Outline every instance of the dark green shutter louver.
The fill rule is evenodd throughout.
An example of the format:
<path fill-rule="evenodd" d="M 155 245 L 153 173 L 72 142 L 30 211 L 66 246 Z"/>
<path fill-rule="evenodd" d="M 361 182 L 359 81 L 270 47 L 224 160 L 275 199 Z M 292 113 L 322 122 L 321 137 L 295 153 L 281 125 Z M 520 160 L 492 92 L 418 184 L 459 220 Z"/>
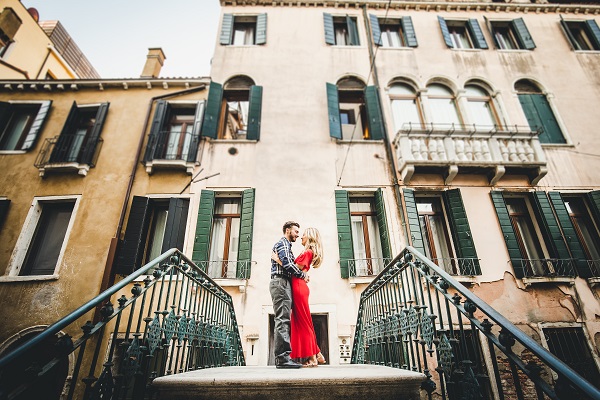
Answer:
<path fill-rule="evenodd" d="M 223 14 L 222 24 L 220 38 L 220 45 L 227 45 L 231 44 L 233 32 L 233 28 L 234 18 L 233 14 Z"/>
<path fill-rule="evenodd" d="M 256 32 L 256 43 L 257 45 L 261 45 L 266 44 L 267 36 L 267 15 L 268 14 L 264 13 L 263 14 L 259 14 L 257 17 Z"/>
<path fill-rule="evenodd" d="M 341 278 L 349 278 L 349 262 L 354 259 L 354 255 L 352 238 L 350 213 L 348 192 L 344 190 L 335 190 L 336 216 L 338 235 L 338 240 Z"/>
<path fill-rule="evenodd" d="M 560 192 L 549 192 L 548 195 L 553 206 L 558 220 L 562 229 L 567 245 L 574 260 L 578 275 L 583 278 L 590 278 L 593 274 L 587 262 L 587 258 L 574 227 L 567 209 Z"/>
<path fill-rule="evenodd" d="M 412 246 L 424 256 L 426 256 L 425 246 L 421 230 L 416 202 L 413 190 L 404 188 L 403 191 L 404 202 L 407 215 L 407 219 L 410 236 L 410 242 Z"/>
<path fill-rule="evenodd" d="M 189 204 L 189 199 L 181 198 L 171 198 L 169 202 L 169 206 L 168 210 L 164 236 L 161 251 L 163 253 L 172 248 L 176 248 L 183 252 L 183 248 L 187 223 Z"/>
<path fill-rule="evenodd" d="M 523 48 L 530 50 L 537 48 L 531 36 L 529 31 L 524 22 L 523 18 L 518 18 L 511 21 L 513 28 L 518 40 Z"/>
<path fill-rule="evenodd" d="M 365 99 L 365 103 L 367 111 L 368 122 L 370 137 L 373 140 L 381 140 L 384 136 L 384 132 L 383 119 L 379 100 L 378 89 L 374 86 L 368 86 L 364 89 Z"/>
<path fill-rule="evenodd" d="M 102 103 L 98 108 L 95 118 L 95 122 L 87 139 L 84 152 L 82 153 L 81 163 L 90 165 L 92 164 L 97 147 L 106 117 L 109 107 L 109 103 Z"/>
<path fill-rule="evenodd" d="M 465 260 L 459 263 L 462 275 L 481 275 L 481 271 L 479 262 L 471 232 L 470 227 L 461 194 L 459 189 L 452 189 L 444 192 L 444 198 L 452 232 L 453 240 L 458 257 Z"/>
<path fill-rule="evenodd" d="M 513 269 L 517 278 L 522 279 L 525 274 L 525 267 L 522 262 L 523 256 L 520 250 L 516 235 L 513 228 L 505 201 L 501 192 L 497 191 L 491 191 L 490 193 L 497 215 L 502 234 L 506 243 L 507 249 Z"/>
<path fill-rule="evenodd" d="M 324 26 L 325 42 L 330 45 L 335 45 L 335 34 L 333 21 L 333 17 L 331 14 L 327 13 L 323 13 L 324 22 Z"/>
<path fill-rule="evenodd" d="M 382 252 L 383 257 L 390 260 L 392 258 L 390 242 L 390 235 L 388 227 L 387 222 L 384 199 L 383 195 L 383 191 L 380 187 L 375 193 L 375 205 L 376 217 L 379 229 Z"/>
<path fill-rule="evenodd" d="M 401 19 L 401 23 L 402 27 L 408 47 L 418 47 L 418 44 L 416 36 L 416 31 L 415 31 L 411 16 L 403 16 Z"/>
<path fill-rule="evenodd" d="M 115 273 L 124 275 L 128 275 L 141 267 L 148 233 L 150 218 L 150 214 L 149 209 L 151 205 L 151 201 L 148 197 L 134 196 L 132 201 L 126 229 L 123 241 L 120 248 L 116 263 Z"/>
<path fill-rule="evenodd" d="M 6 127 L 10 119 L 11 115 L 11 104 L 8 102 L 0 101 L 0 132 L 5 130 Z"/>
<path fill-rule="evenodd" d="M 207 266 L 205 262 L 209 261 L 209 255 L 210 245 L 215 199 L 215 193 L 211 190 L 203 190 L 201 191 L 199 208 L 192 257 L 192 261 L 198 265 L 204 272 L 207 272 Z"/>
<path fill-rule="evenodd" d="M 562 27 L 563 31 L 567 37 L 570 44 L 573 50 L 581 50 L 581 49 L 577 41 L 574 37 L 567 23 L 562 17 L 562 14 L 560 17 L 560 23 Z"/>
<path fill-rule="evenodd" d="M 381 30 L 377 15 L 369 14 L 369 18 L 370 22 L 372 35 L 374 44 L 377 46 L 381 46 L 382 45 L 381 38 Z"/>
<path fill-rule="evenodd" d="M 262 101 L 262 86 L 251 86 L 250 89 L 249 110 L 248 113 L 248 122 L 246 138 L 250 140 L 259 140 L 260 138 L 261 119 Z"/>
<path fill-rule="evenodd" d="M 467 26 L 472 35 L 473 41 L 476 48 L 481 49 L 488 49 L 488 45 L 484 36 L 483 32 L 480 27 L 479 22 L 475 19 L 469 19 L 467 22 Z"/>
<path fill-rule="evenodd" d="M 563 275 L 569 275 L 575 271 L 569 271 L 570 262 L 571 256 L 568 250 L 561 231 L 545 191 L 537 191 L 533 193 L 533 200 L 534 209 L 541 218 L 541 225 L 543 228 L 542 232 L 543 236 L 546 240 L 546 246 L 551 255 L 551 258 L 555 258 L 559 259 L 558 264 L 563 267 L 559 274 Z"/>
<path fill-rule="evenodd" d="M 255 194 L 255 189 L 248 189 L 243 191 L 242 196 L 242 202 L 240 222 L 240 228 L 238 254 L 238 267 L 236 271 L 236 277 L 239 279 L 249 279 L 251 275 L 251 263 L 252 251 L 253 229 Z"/>
<path fill-rule="evenodd" d="M 600 190 L 599 190 L 588 192 L 586 197 L 589 202 L 591 206 L 591 211 L 593 216 L 595 220 L 596 225 L 600 224 Z"/>
<path fill-rule="evenodd" d="M 342 129 L 340 117 L 339 101 L 338 90 L 336 85 L 330 83 L 326 83 L 327 96 L 328 110 L 330 137 L 337 139 L 342 139 Z"/>
<path fill-rule="evenodd" d="M 49 159 L 50 163 L 56 163 L 65 162 L 70 149 L 70 145 L 73 143 L 75 134 L 77 118 L 79 114 L 78 106 L 74 100 L 71 108 L 65 123 L 58 138 L 57 139 Z"/>
<path fill-rule="evenodd" d="M 542 130 L 539 136 L 540 143 L 566 143 L 557 121 L 544 94 L 518 94 L 518 97 L 528 121 L 530 128 L 534 130 L 541 128 Z"/>
<path fill-rule="evenodd" d="M 347 16 L 346 17 L 346 21 L 350 43 L 347 43 L 352 46 L 356 46 L 360 45 L 358 30 L 356 22 L 353 17 Z"/>
<path fill-rule="evenodd" d="M 192 132 L 192 136 L 187 156 L 185 158 L 187 162 L 195 162 L 197 158 L 197 155 L 203 121 L 204 115 L 205 105 L 205 101 L 199 101 L 196 106 L 195 112 L 194 123 Z"/>
<path fill-rule="evenodd" d="M 2 228 L 2 226 L 6 218 L 10 204 L 11 201 L 8 199 L 1 199 L 0 202 L 0 228 Z"/>
<path fill-rule="evenodd" d="M 438 20 L 444 40 L 448 48 L 454 48 L 454 47 L 447 24 L 444 18 L 438 16 Z"/>
<path fill-rule="evenodd" d="M 39 136 L 44 123 L 49 113 L 52 101 L 50 100 L 40 102 L 40 108 L 35 118 L 23 143 L 20 150 L 28 150 L 33 148 Z"/>
<path fill-rule="evenodd" d="M 596 22 L 596 21 L 592 19 L 590 20 L 586 20 L 585 23 L 589 33 L 589 37 L 592 42 L 593 42 L 594 46 L 593 46 L 595 50 L 600 50 L 600 28 Z"/>
<path fill-rule="evenodd" d="M 222 99 L 223 93 L 223 89 L 221 84 L 212 81 L 210 84 L 208 100 L 206 106 L 205 115 L 202 128 L 202 136 L 214 139 L 216 139 L 218 134 Z"/>
<path fill-rule="evenodd" d="M 157 100 L 155 110 L 153 117 L 150 130 L 148 141 L 144 158 L 145 162 L 151 161 L 157 157 L 156 151 L 159 146 L 159 143 L 163 141 L 161 138 L 162 134 L 161 132 L 167 115 L 168 109 L 168 105 L 167 101 L 161 100 Z"/>

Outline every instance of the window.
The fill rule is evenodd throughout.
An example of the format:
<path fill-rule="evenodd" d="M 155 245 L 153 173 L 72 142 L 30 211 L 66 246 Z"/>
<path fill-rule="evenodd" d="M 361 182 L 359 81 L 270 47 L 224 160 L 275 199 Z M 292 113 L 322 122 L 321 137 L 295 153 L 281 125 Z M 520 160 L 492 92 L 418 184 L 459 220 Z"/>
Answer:
<path fill-rule="evenodd" d="M 487 49 L 488 46 L 482 31 L 477 20 L 476 19 L 462 20 L 447 20 L 438 16 L 438 20 L 445 43 L 449 48 L 460 49 Z"/>
<path fill-rule="evenodd" d="M 441 192 L 416 192 L 410 189 L 403 189 L 404 199 L 408 219 L 412 245 L 418 250 L 451 275 L 480 275 L 481 272 L 461 194 L 458 188 Z"/>
<path fill-rule="evenodd" d="M 5 7 L 0 14 L 0 58 L 4 55 L 5 50 L 13 43 L 15 35 L 19 29 L 22 24 L 22 20 L 17 14 L 11 7 Z"/>
<path fill-rule="evenodd" d="M 29 150 L 34 146 L 50 108 L 52 101 L 44 101 L 42 102 L 0 102 L 0 151 Z"/>
<path fill-rule="evenodd" d="M 593 261 L 596 272 L 595 276 L 599 276 L 600 258 L 600 232 L 589 210 L 586 200 L 583 196 L 571 195 L 570 196 L 564 195 L 564 203 L 575 231 L 585 253 L 587 260 Z"/>
<path fill-rule="evenodd" d="M 337 215 L 341 273 L 343 278 L 362 276 L 370 276 L 378 274 L 387 264 L 391 259 L 391 253 L 383 193 L 383 189 L 378 189 L 374 194 L 355 194 L 342 190 L 335 190 Z"/>
<path fill-rule="evenodd" d="M 471 84 L 465 86 L 467 104 L 470 123 L 478 129 L 489 130 L 500 125 L 496 111 L 493 104 L 491 96 L 480 86 Z"/>
<path fill-rule="evenodd" d="M 193 261 L 213 278 L 226 278 L 249 279 L 251 270 L 252 243 L 254 206 L 254 189 L 247 189 L 240 193 L 221 193 L 210 190 L 202 190 L 200 200 L 193 254 Z"/>
<path fill-rule="evenodd" d="M 439 125 L 440 128 L 449 128 L 458 125 L 462 125 L 461 119 L 459 115 L 454 94 L 446 86 L 439 84 L 431 84 L 427 87 L 428 105 L 429 105 L 431 122 Z"/>
<path fill-rule="evenodd" d="M 267 14 L 251 15 L 242 15 L 224 14 L 223 16 L 220 40 L 221 45 L 245 46 L 256 45 L 261 45 L 266 43 Z"/>
<path fill-rule="evenodd" d="M 333 16 L 327 13 L 323 13 L 324 18 L 325 40 L 327 44 L 338 46 L 359 46 L 360 44 L 358 33 L 357 22 L 356 17 L 347 16 Z"/>
<path fill-rule="evenodd" d="M 536 47 L 534 42 L 522 18 L 518 18 L 510 21 L 493 21 L 489 22 L 490 30 L 498 49 L 507 50 L 525 49 L 532 50 Z"/>
<path fill-rule="evenodd" d="M 526 80 L 521 80 L 515 83 L 515 89 L 531 130 L 540 130 L 539 139 L 541 143 L 557 143 L 555 144 L 567 143 L 546 96 L 533 82 Z"/>
<path fill-rule="evenodd" d="M 600 29 L 595 20 L 575 21 L 565 20 L 561 18 L 561 25 L 573 49 L 583 51 L 600 51 Z"/>
<path fill-rule="evenodd" d="M 419 129 L 423 127 L 423 120 L 419 98 L 412 87 L 403 83 L 395 83 L 390 86 L 389 93 L 394 123 L 396 131 L 403 130 L 409 130 L 413 128 Z"/>
<path fill-rule="evenodd" d="M 374 43 L 379 46 L 387 48 L 417 47 L 418 45 L 411 16 L 406 16 L 399 19 L 383 18 L 379 18 L 375 15 L 369 14 Z"/>

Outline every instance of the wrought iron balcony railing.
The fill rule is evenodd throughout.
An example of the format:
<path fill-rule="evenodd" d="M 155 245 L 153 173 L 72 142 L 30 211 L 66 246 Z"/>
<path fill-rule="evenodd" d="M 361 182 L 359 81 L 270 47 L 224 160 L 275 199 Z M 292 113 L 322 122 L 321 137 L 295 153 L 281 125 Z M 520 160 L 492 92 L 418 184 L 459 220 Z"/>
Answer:
<path fill-rule="evenodd" d="M 147 399 L 152 397 L 152 382 L 155 377 L 198 369 L 245 364 L 232 298 L 196 265 L 176 249 L 171 249 L 77 309 L 19 347 L 0 359 L 0 399 L 23 399 L 40 398 L 40 386 L 56 373 L 56 369 L 70 359 L 74 364 L 70 381 L 65 386 L 62 399 Z M 24 361 L 33 352 L 47 355 L 42 364 L 35 360 Z M 92 312 L 99 307 L 100 322 L 92 322 Z M 50 342 L 50 348 L 41 345 Z M 126 295 L 128 288 L 133 295 Z"/>
<path fill-rule="evenodd" d="M 519 263 L 518 267 L 522 268 L 524 272 L 524 278 L 557 277 L 573 277 L 577 276 L 575 265 L 575 260 L 571 259 L 520 259 L 518 260 L 513 260 Z"/>
<path fill-rule="evenodd" d="M 544 399 L 600 399 L 600 390 L 584 379 L 568 366 L 466 288 L 449 274 L 411 247 L 406 247 L 375 279 L 361 294 L 352 355 L 352 363 L 381 365 L 423 372 L 428 379 L 421 385 L 428 398 L 459 399 Z"/>
<path fill-rule="evenodd" d="M 352 277 L 359 277 L 374 276 L 384 269 L 384 268 L 391 259 L 389 258 L 367 258 L 363 259 L 352 259 L 348 261 L 349 269 L 349 275 Z"/>
<path fill-rule="evenodd" d="M 458 276 L 468 276 L 481 275 L 479 263 L 479 259 L 473 258 L 435 258 L 430 260 L 451 275 Z"/>
<path fill-rule="evenodd" d="M 90 139 L 84 134 L 77 134 L 75 135 L 61 135 L 45 140 L 34 164 L 40 171 L 40 175 L 43 176 L 47 170 L 53 169 L 60 170 L 76 170 L 81 175 L 86 175 L 90 168 L 95 167 L 103 141 L 103 138 Z"/>
<path fill-rule="evenodd" d="M 196 263 L 208 276 L 214 279 L 250 279 L 251 267 L 257 263 L 254 261 L 200 261 Z"/>
<path fill-rule="evenodd" d="M 164 130 L 155 134 L 151 134 L 149 137 L 144 160 L 148 173 L 152 173 L 154 168 L 178 168 L 185 169 L 191 174 L 196 161 L 199 141 L 199 135 L 188 132 L 179 132 L 168 130 Z"/>
<path fill-rule="evenodd" d="M 596 277 L 596 278 L 600 277 L 600 260 L 586 260 L 589 266 L 591 271 L 592 277 Z"/>

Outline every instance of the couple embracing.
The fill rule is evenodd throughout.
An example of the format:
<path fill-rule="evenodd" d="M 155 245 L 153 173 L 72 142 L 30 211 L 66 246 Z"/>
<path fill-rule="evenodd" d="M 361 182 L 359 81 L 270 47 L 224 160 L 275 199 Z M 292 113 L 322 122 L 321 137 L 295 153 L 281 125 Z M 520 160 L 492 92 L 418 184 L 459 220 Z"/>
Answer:
<path fill-rule="evenodd" d="M 274 329 L 274 345 L 275 363 L 277 368 L 297 368 L 315 366 L 326 363 L 317 344 L 308 301 L 309 291 L 307 284 L 309 280 L 308 272 L 311 267 L 318 268 L 322 261 L 322 247 L 320 235 L 316 228 L 307 228 L 302 235 L 301 242 L 305 249 L 296 259 L 293 254 L 291 248 L 292 244 L 299 236 L 300 225 L 293 221 L 288 221 L 283 226 L 283 237 L 274 245 L 271 263 L 271 271 L 270 292 L 273 303 L 275 324 Z"/>

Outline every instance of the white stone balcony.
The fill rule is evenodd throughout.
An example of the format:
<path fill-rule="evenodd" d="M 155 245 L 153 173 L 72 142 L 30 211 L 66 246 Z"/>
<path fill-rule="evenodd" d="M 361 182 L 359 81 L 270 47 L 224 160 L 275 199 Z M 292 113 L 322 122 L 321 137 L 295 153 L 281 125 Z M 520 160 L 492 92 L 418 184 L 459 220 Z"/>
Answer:
<path fill-rule="evenodd" d="M 487 175 L 492 186 L 505 174 L 521 174 L 529 176 L 532 186 L 536 184 L 547 174 L 546 159 L 538 138 L 539 132 L 523 126 L 499 127 L 470 126 L 449 124 L 428 124 L 416 127 L 412 124 L 406 124 L 397 133 L 393 143 L 397 150 L 398 168 L 404 183 L 408 184 L 415 173 L 435 173 L 444 175 L 446 185 L 450 184 L 459 172 Z"/>

